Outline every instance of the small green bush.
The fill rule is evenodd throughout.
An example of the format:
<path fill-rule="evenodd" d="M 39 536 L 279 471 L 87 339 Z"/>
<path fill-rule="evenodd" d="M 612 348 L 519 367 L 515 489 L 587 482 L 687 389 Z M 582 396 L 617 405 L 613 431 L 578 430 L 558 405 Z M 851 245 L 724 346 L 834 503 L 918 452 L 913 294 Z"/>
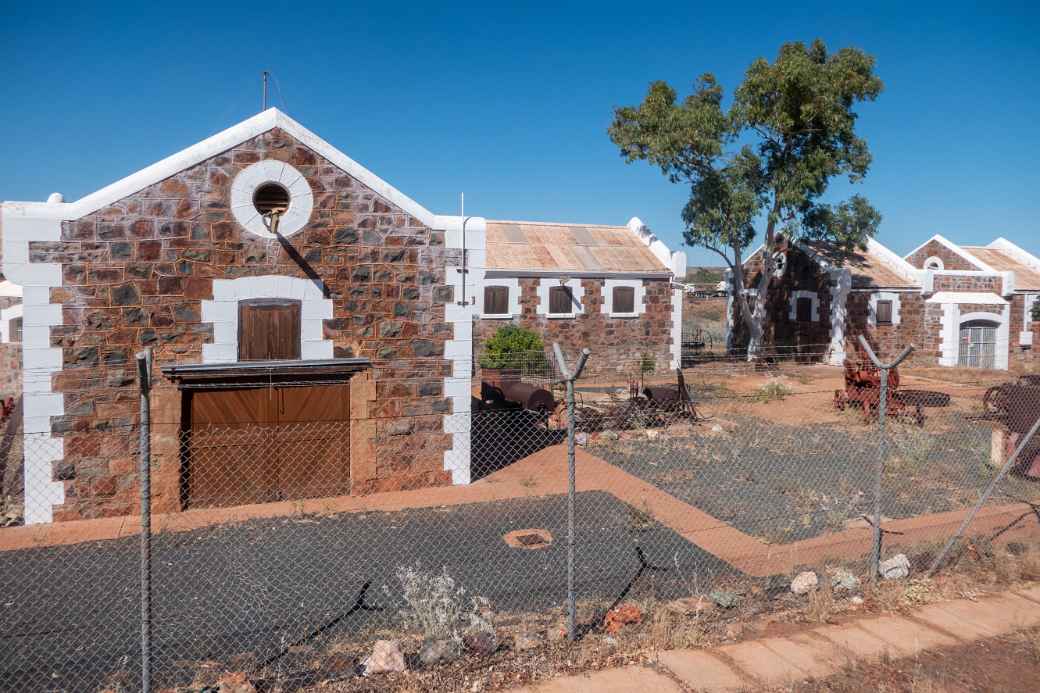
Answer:
<path fill-rule="evenodd" d="M 783 401 L 788 395 L 792 394 L 792 390 L 779 380 L 771 379 L 769 382 L 761 386 L 755 393 L 755 400 L 762 403 L 766 403 L 774 401 Z"/>
<path fill-rule="evenodd" d="M 645 351 L 642 355 L 640 365 L 641 373 L 645 375 L 654 373 L 656 370 L 656 360 L 653 354 Z"/>
<path fill-rule="evenodd" d="M 499 329 L 484 345 L 484 351 L 480 358 L 480 367 L 491 369 L 520 369 L 526 373 L 544 371 L 547 366 L 543 341 L 540 335 L 530 330 L 513 325 L 508 325 Z"/>
<path fill-rule="evenodd" d="M 1031 319 L 1034 320 L 1040 321 L 1040 300 L 1038 300 L 1033 303 L 1031 310 Z"/>

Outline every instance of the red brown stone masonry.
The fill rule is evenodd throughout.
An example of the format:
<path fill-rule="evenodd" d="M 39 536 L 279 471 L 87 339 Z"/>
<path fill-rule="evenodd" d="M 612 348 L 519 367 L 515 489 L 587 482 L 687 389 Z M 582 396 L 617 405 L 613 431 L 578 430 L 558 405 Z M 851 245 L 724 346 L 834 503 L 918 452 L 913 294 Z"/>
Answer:
<path fill-rule="evenodd" d="M 671 360 L 671 293 L 669 280 L 643 279 L 645 312 L 634 318 L 616 318 L 602 312 L 604 280 L 600 279 L 582 279 L 584 313 L 574 318 L 550 318 L 538 314 L 538 292 L 539 278 L 520 278 L 520 317 L 511 319 L 480 319 L 475 326 L 475 356 L 478 362 L 483 343 L 506 324 L 516 324 L 541 334 L 548 354 L 554 342 L 558 342 L 568 358 L 574 359 L 584 346 L 592 351 L 586 370 L 587 377 L 612 374 L 638 375 L 644 355 L 652 359 L 656 372 L 668 371 Z"/>
<path fill-rule="evenodd" d="M 854 354 L 853 342 L 862 333 L 882 360 L 893 360 L 907 345 L 914 344 L 915 351 L 911 358 L 916 362 L 923 364 L 934 364 L 938 355 L 931 352 L 925 332 L 925 314 L 926 304 L 922 295 L 918 292 L 898 292 L 900 320 L 899 325 L 881 325 L 871 326 L 869 320 L 869 302 L 874 291 L 854 291 L 849 294 L 847 301 L 847 322 L 846 331 L 847 353 Z"/>
<path fill-rule="evenodd" d="M 21 343 L 0 343 L 0 401 L 9 397 L 16 398 L 20 396 L 22 388 L 21 377 Z"/>
<path fill-rule="evenodd" d="M 945 270 L 962 270 L 979 271 L 981 268 L 969 262 L 946 246 L 934 240 L 930 241 L 906 258 L 908 262 L 919 269 L 923 269 L 925 261 L 930 257 L 934 256 L 942 259 Z"/>
<path fill-rule="evenodd" d="M 324 338 L 334 341 L 336 357 L 366 356 L 380 363 L 364 377 L 364 387 L 351 385 L 352 412 L 366 409 L 367 425 L 352 425 L 351 450 L 366 451 L 365 459 L 351 459 L 353 491 L 360 492 L 448 483 L 451 477 L 442 470 L 443 453 L 450 445 L 449 436 L 441 432 L 441 416 L 451 408 L 442 391 L 444 342 L 452 337 L 452 326 L 444 321 L 444 304 L 453 298 L 444 276 L 445 259 L 458 253 L 444 248 L 444 233 L 426 227 L 280 130 L 273 130 L 85 217 L 64 223 L 62 241 L 30 244 L 31 261 L 62 263 L 63 286 L 52 290 L 51 301 L 63 304 L 63 324 L 52 329 L 51 344 L 62 349 L 65 369 L 54 377 L 55 390 L 64 394 L 66 416 L 52 420 L 53 435 L 65 437 L 66 458 L 54 472 L 65 483 L 66 503 L 55 511 L 56 521 L 133 513 L 137 480 L 133 471 L 130 430 L 137 422 L 132 355 L 143 347 L 153 347 L 165 425 L 180 423 L 177 391 L 158 375 L 159 366 L 201 362 L 202 344 L 212 341 L 212 325 L 201 321 L 201 300 L 211 299 L 213 280 L 263 275 L 308 276 L 278 240 L 255 237 L 240 227 L 229 209 L 230 185 L 238 172 L 264 158 L 290 162 L 305 176 L 314 194 L 314 211 L 306 227 L 289 238 L 293 251 L 326 286 L 334 303 L 334 318 L 324 321 Z M 177 509 L 176 480 L 178 473 L 174 455 L 159 472 L 159 507 Z M 355 440 L 355 430 L 364 431 L 365 440 Z M 394 425 L 406 416 L 409 425 Z"/>
<path fill-rule="evenodd" d="M 995 275 L 934 275 L 933 280 L 933 292 L 943 291 L 954 292 L 988 292 L 1001 295 L 1003 286 L 1002 277 Z"/>
<path fill-rule="evenodd" d="M 830 340 L 831 288 L 833 284 L 828 275 L 810 258 L 795 247 L 790 247 L 787 254 L 787 265 L 781 277 L 771 278 L 768 294 L 768 318 L 763 342 L 784 357 L 802 356 L 817 359 L 825 356 Z M 815 293 L 818 301 L 818 321 L 800 322 L 790 317 L 791 302 L 795 291 L 809 291 Z M 762 270 L 761 257 L 757 255 L 745 264 L 745 287 L 755 287 Z"/>

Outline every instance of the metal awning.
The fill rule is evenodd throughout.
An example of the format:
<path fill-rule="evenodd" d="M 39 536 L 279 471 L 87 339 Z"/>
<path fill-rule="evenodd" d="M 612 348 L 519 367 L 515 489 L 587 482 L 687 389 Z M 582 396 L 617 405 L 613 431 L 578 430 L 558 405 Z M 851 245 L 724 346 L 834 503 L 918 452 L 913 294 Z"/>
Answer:
<path fill-rule="evenodd" d="M 164 376 L 177 384 L 180 389 L 197 389 L 221 387 L 236 387 L 299 386 L 345 382 L 355 373 L 372 367 L 368 358 L 341 358 L 336 359 L 239 362 L 202 364 L 185 364 L 165 366 L 161 369 Z"/>

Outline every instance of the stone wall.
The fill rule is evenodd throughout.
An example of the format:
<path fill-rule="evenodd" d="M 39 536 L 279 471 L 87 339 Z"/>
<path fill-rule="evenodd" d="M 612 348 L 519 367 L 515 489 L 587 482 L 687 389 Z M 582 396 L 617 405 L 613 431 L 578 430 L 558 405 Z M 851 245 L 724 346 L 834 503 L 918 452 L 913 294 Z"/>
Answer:
<path fill-rule="evenodd" d="M 847 301 L 847 353 L 854 353 L 852 343 L 860 334 L 864 335 L 880 359 L 887 361 L 893 359 L 910 343 L 916 347 L 910 362 L 923 364 L 934 365 L 938 360 L 937 346 L 931 344 L 926 334 L 925 323 L 926 304 L 923 296 L 918 291 L 890 292 L 899 295 L 899 325 L 871 325 L 869 321 L 869 305 L 872 296 L 882 290 L 860 290 L 850 292 Z"/>
<path fill-rule="evenodd" d="M 548 355 L 551 351 L 553 342 L 558 342 L 571 363 L 584 346 L 592 351 L 586 371 L 587 376 L 637 373 L 645 354 L 657 372 L 668 372 L 671 360 L 671 302 L 670 281 L 663 279 L 643 279 L 645 313 L 631 318 L 618 318 L 602 312 L 604 297 L 602 279 L 583 279 L 582 313 L 573 318 L 550 318 L 539 314 L 538 278 L 520 278 L 520 316 L 509 319 L 481 319 L 476 322 L 474 334 L 475 359 L 479 362 L 484 342 L 505 325 L 514 324 L 534 331 L 542 336 Z"/>
<path fill-rule="evenodd" d="M 64 370 L 55 377 L 55 390 L 64 394 L 66 416 L 52 419 L 53 434 L 64 438 L 66 455 L 58 477 L 65 482 L 66 503 L 55 511 L 56 521 L 133 513 L 137 496 L 130 437 L 122 434 L 138 422 L 132 355 L 143 347 L 153 347 L 164 424 L 180 424 L 179 394 L 158 372 L 162 365 L 201 362 L 202 344 L 213 341 L 213 324 L 202 322 L 201 301 L 213 298 L 213 280 L 268 275 L 318 278 L 335 306 L 332 318 L 323 321 L 323 337 L 333 342 L 336 357 L 364 356 L 377 364 L 351 396 L 364 402 L 368 424 L 352 427 L 351 448 L 364 452 L 351 460 L 353 490 L 360 492 L 448 483 L 451 475 L 443 470 L 443 453 L 450 445 L 450 436 L 442 432 L 442 415 L 451 409 L 443 395 L 444 345 L 454 330 L 444 319 L 444 304 L 453 300 L 443 268 L 458 252 L 444 249 L 444 233 L 426 227 L 277 128 L 81 219 L 63 223 L 61 241 L 30 244 L 31 261 L 63 264 L 63 287 L 52 290 L 51 302 L 63 304 L 63 325 L 52 328 L 52 345 L 63 349 Z M 289 246 L 245 232 L 229 210 L 230 187 L 237 172 L 262 158 L 289 162 L 304 175 L 314 194 L 314 210 L 305 228 L 288 238 Z M 167 459 L 164 479 L 176 478 L 176 458 Z M 176 500 L 166 497 L 161 507 L 175 510 Z"/>
<path fill-rule="evenodd" d="M 962 270 L 977 271 L 981 269 L 968 261 L 945 245 L 935 240 L 931 240 L 905 259 L 913 266 L 922 270 L 927 259 L 933 256 L 942 259 L 945 270 Z"/>
<path fill-rule="evenodd" d="M 0 400 L 4 400 L 9 397 L 17 398 L 21 394 L 22 388 L 21 376 L 22 372 L 22 354 L 21 343 L 0 343 Z"/>
<path fill-rule="evenodd" d="M 993 293 L 997 295 L 1002 295 L 1003 287 L 1003 279 L 997 275 L 969 275 L 947 274 L 936 274 L 933 278 L 932 290 L 937 293 L 942 291 L 953 292 L 976 292 Z"/>

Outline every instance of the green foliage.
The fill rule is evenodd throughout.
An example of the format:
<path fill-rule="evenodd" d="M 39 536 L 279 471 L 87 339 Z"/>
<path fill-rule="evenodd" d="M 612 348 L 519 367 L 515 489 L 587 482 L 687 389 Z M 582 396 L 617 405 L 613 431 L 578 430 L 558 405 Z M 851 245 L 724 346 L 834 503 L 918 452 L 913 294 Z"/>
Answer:
<path fill-rule="evenodd" d="M 687 271 L 685 279 L 688 283 L 707 284 L 716 284 L 724 278 L 724 268 L 718 267 L 690 267 Z"/>
<path fill-rule="evenodd" d="M 543 371 L 547 366 L 544 350 L 544 344 L 539 334 L 515 325 L 508 325 L 499 329 L 485 344 L 485 348 L 480 360 L 481 368 L 508 369 L 521 369 L 526 372 Z"/>
<path fill-rule="evenodd" d="M 874 235 L 882 217 L 863 197 L 857 195 L 834 206 L 820 201 L 833 177 L 845 176 L 854 183 L 865 177 L 872 159 L 866 142 L 855 133 L 855 104 L 876 99 L 884 85 L 874 73 L 874 58 L 858 49 L 844 48 L 830 54 L 820 39 L 808 46 L 800 42 L 785 43 L 772 63 L 760 57 L 750 65 L 728 108 L 723 107 L 723 90 L 712 74 L 705 74 L 696 81 L 692 94 L 679 101 L 676 91 L 663 81 L 652 82 L 641 105 L 617 108 L 608 133 L 627 163 L 642 159 L 660 168 L 670 181 L 690 185 L 690 196 L 682 212 L 685 242 L 717 252 L 734 271 L 733 281 L 740 284 L 742 255 L 757 237 L 756 222 L 765 221 L 765 268 L 768 274 L 781 232 L 789 237 L 828 242 L 842 252 L 852 252 Z M 740 312 L 750 321 L 750 312 L 743 306 Z"/>
<path fill-rule="evenodd" d="M 640 366 L 641 373 L 645 375 L 654 373 L 656 370 L 656 360 L 653 354 L 649 352 L 644 352 L 641 357 Z"/>
<path fill-rule="evenodd" d="M 1038 300 L 1033 303 L 1031 310 L 1031 319 L 1033 320 L 1040 321 L 1040 300 Z"/>
<path fill-rule="evenodd" d="M 756 391 L 754 399 L 758 402 L 763 403 L 767 403 L 775 401 L 783 401 L 788 395 L 792 394 L 792 390 L 779 380 L 772 379 L 763 385 Z"/>

